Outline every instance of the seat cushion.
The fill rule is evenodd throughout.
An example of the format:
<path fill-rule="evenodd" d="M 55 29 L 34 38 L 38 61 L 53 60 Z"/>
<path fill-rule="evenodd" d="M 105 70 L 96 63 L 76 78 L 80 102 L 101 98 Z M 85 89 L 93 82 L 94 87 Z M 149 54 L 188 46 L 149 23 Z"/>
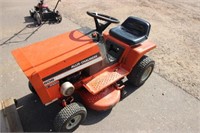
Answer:
<path fill-rule="evenodd" d="M 147 36 L 145 35 L 141 36 L 134 34 L 132 33 L 134 32 L 130 32 L 122 26 L 117 26 L 119 27 L 112 28 L 109 32 L 110 35 L 125 43 L 129 45 L 137 45 L 141 42 L 142 42 L 147 39 Z"/>
<path fill-rule="evenodd" d="M 136 17 L 130 16 L 122 23 L 122 25 L 111 29 L 109 33 L 110 33 L 111 36 L 115 37 L 115 38 L 124 42 L 128 44 L 129 45 L 137 45 L 147 39 L 150 31 L 151 26 L 150 23 L 140 18 Z"/>

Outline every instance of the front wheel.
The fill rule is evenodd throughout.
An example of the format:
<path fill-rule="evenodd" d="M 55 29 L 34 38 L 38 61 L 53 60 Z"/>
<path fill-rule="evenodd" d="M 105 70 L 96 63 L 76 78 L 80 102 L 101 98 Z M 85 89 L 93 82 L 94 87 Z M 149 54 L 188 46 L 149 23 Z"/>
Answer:
<path fill-rule="evenodd" d="M 135 86 L 139 87 L 140 86 L 144 84 L 147 79 L 148 79 L 152 72 L 154 68 L 155 62 L 156 61 L 154 61 L 147 56 L 143 56 L 136 65 L 127 77 L 129 82 Z"/>
<path fill-rule="evenodd" d="M 36 94 L 36 92 L 34 88 L 30 82 L 29 80 L 28 82 L 28 86 L 30 90 L 33 94 Z"/>
<path fill-rule="evenodd" d="M 72 103 L 63 108 L 57 115 L 54 121 L 54 126 L 56 131 L 61 132 L 72 132 L 79 127 L 80 123 L 86 118 L 87 114 L 86 108 L 81 104 L 79 103 L 74 103 L 76 102 Z"/>

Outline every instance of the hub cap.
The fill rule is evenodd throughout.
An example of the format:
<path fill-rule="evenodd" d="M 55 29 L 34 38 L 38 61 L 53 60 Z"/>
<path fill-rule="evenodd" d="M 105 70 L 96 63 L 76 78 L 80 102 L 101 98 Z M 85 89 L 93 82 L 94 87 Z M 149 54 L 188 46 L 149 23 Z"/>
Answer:
<path fill-rule="evenodd" d="M 78 125 L 78 124 L 81 120 L 81 115 L 77 115 L 75 116 L 69 120 L 69 121 L 66 125 L 66 129 L 70 130 L 71 129 Z"/>
<path fill-rule="evenodd" d="M 145 81 L 149 76 L 151 73 L 153 68 L 152 67 L 148 67 L 144 72 L 141 79 L 141 82 Z"/>

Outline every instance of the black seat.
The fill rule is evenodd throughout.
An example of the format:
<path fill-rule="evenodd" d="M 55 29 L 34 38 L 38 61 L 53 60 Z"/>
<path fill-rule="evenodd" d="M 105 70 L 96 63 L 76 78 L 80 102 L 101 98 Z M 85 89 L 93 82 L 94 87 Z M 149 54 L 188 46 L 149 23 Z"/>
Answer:
<path fill-rule="evenodd" d="M 139 44 L 147 39 L 150 31 L 151 26 L 149 22 L 146 21 L 136 17 L 130 16 L 119 26 L 111 29 L 109 32 L 110 35 L 125 43 L 127 43 L 129 45 L 134 45 L 134 46 Z"/>

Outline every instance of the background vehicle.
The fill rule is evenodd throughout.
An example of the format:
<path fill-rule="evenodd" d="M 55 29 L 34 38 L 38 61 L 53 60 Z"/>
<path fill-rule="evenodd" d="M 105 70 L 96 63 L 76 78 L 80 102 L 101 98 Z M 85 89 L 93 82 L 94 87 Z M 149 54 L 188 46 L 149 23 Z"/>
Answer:
<path fill-rule="evenodd" d="M 58 12 L 60 11 L 56 11 L 56 9 L 60 0 L 58 0 L 54 9 L 52 10 L 51 10 L 47 7 L 49 6 L 43 3 L 44 1 L 45 0 L 40 0 L 40 1 L 36 7 L 35 5 L 33 10 L 32 8 L 29 12 L 31 17 L 35 19 L 38 25 L 41 25 L 42 21 L 48 21 L 60 23 L 62 21 L 62 17 L 60 13 Z"/>
<path fill-rule="evenodd" d="M 147 40 L 150 30 L 150 23 L 140 18 L 130 16 L 119 26 L 111 29 L 109 33 L 103 32 L 111 23 L 119 23 L 119 20 L 110 16 L 93 12 L 87 12 L 88 15 L 94 18 L 96 29 L 92 30 L 86 27 L 59 35 L 37 43 L 17 49 L 12 52 L 17 62 L 29 80 L 29 87 L 32 92 L 36 93 L 44 104 L 47 105 L 59 99 L 62 101 L 63 109 L 56 115 L 54 124 L 56 131 L 74 131 L 87 116 L 87 112 L 85 107 L 81 103 L 77 103 L 73 96 L 74 94 L 78 94 L 81 98 L 84 105 L 92 109 L 100 111 L 110 109 L 116 105 L 120 101 L 123 91 L 124 85 L 122 79 L 127 77 L 129 82 L 136 86 L 141 86 L 149 77 L 153 70 L 155 62 L 145 55 L 149 51 L 156 47 L 155 44 Z M 103 21 L 106 23 L 99 22 L 99 20 Z"/>

